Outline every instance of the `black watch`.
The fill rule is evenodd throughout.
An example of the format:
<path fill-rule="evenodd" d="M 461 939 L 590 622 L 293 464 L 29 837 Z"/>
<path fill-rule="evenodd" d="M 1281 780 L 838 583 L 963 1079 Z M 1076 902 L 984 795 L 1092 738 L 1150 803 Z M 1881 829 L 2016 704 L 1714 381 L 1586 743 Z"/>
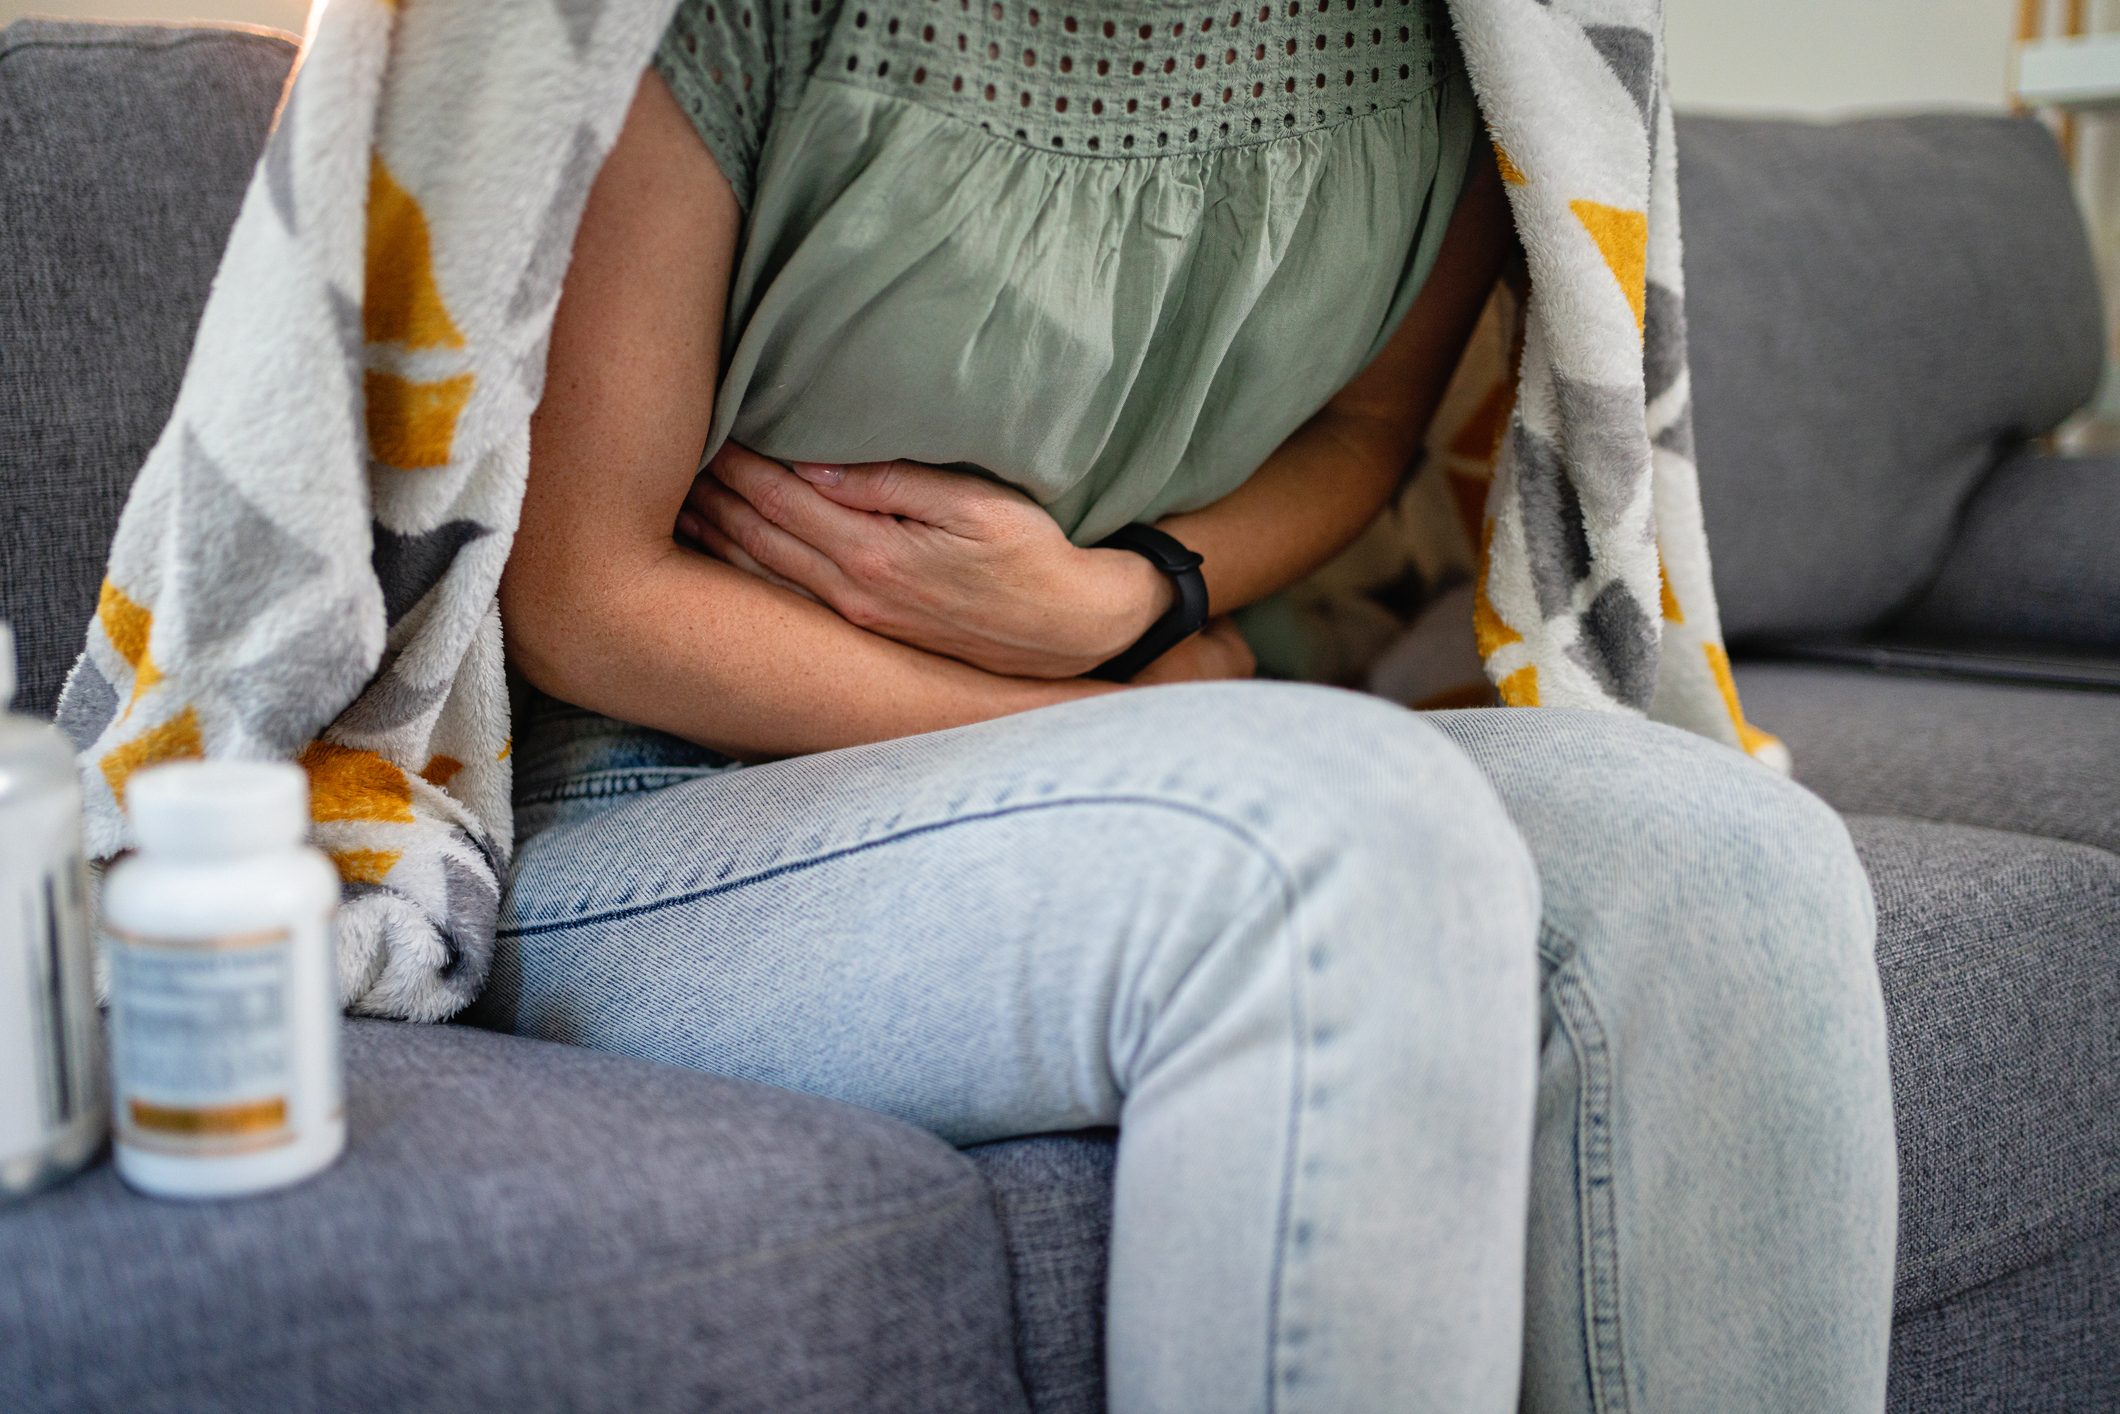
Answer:
<path fill-rule="evenodd" d="M 1171 580 L 1176 591 L 1175 603 L 1130 647 L 1083 676 L 1114 682 L 1127 682 L 1154 660 L 1205 625 L 1209 617 L 1207 588 L 1200 570 L 1204 558 L 1167 533 L 1148 525 L 1136 524 L 1123 527 L 1093 547 L 1127 550 L 1144 556 Z"/>

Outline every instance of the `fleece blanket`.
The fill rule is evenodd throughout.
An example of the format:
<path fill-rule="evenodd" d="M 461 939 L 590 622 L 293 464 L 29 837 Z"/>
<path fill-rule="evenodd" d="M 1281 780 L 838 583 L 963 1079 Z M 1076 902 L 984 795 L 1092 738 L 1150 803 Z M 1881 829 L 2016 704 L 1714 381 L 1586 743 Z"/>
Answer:
<path fill-rule="evenodd" d="M 314 14 L 302 56 L 232 233 L 175 407 L 122 512 L 96 614 L 61 699 L 60 719 L 79 747 L 90 853 L 104 859 L 126 847 L 125 785 L 145 765 L 180 757 L 293 758 L 308 771 L 315 838 L 342 874 L 338 986 L 353 1011 L 431 1021 L 461 1010 L 485 981 L 511 842 L 510 731 L 496 588 L 517 519 L 553 312 L 584 201 L 675 0 L 333 0 Z M 1453 0 L 1453 16 L 1502 161 L 1532 267 L 1516 378 L 1500 372 L 1467 425 L 1493 426 L 1500 456 L 1459 469 L 1480 505 L 1477 609 L 1460 616 L 1503 700 L 1647 711 L 1734 742 L 1743 730 L 1720 655 L 1689 457 L 1673 167 L 1653 0 Z"/>
<path fill-rule="evenodd" d="M 1744 718 L 1722 639 L 1699 503 L 1686 333 L 1674 131 L 1657 0 L 1451 0 L 1450 8 L 1524 250 L 1528 289 L 1498 286 L 1428 432 L 1425 457 L 1399 500 L 1349 551 L 1293 593 L 1321 677 L 1356 683 L 1417 707 L 1569 705 L 1644 714 L 1730 744 L 1783 772 L 1791 765 L 1783 743 Z M 1401 620 L 1423 604 L 1409 633 Z"/>

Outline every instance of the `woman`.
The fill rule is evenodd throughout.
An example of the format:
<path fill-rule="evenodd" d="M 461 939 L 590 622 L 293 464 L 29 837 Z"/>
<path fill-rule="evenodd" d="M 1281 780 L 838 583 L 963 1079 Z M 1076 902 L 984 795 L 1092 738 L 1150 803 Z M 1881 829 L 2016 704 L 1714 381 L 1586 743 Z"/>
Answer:
<path fill-rule="evenodd" d="M 1726 749 L 1643 723 L 1553 711 L 1418 715 L 1330 688 L 1246 682 L 1251 653 L 1225 619 L 1160 656 L 1128 685 L 1086 678 L 1163 618 L 1176 583 L 1145 556 L 1096 542 L 1149 521 L 1197 553 L 1217 615 L 1290 584 L 1348 542 L 1392 492 L 1511 243 L 1503 199 L 1439 2 L 1344 0 L 1219 11 L 1088 3 L 1042 12 L 1010 0 L 801 0 L 780 8 L 686 0 L 589 199 L 555 326 L 518 542 L 501 589 L 512 661 L 532 689 L 517 733 L 519 850 L 497 974 L 523 1030 L 789 1085 L 901 1115 L 959 1143 L 1112 1123 L 1121 1126 L 1108 1319 L 1108 1391 L 1115 1410 L 1387 1409 L 1709 1409 L 1871 1410 L 1882 1406 L 1894 1206 L 1892 1134 L 1868 886 L 1836 816 Z"/>

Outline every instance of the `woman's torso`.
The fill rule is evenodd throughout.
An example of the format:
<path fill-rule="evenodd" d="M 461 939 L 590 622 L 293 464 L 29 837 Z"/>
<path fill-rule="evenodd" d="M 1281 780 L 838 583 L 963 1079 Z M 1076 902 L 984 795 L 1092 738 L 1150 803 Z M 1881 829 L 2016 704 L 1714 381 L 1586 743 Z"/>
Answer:
<path fill-rule="evenodd" d="M 830 462 L 900 457 L 986 471 L 1031 493 L 1080 541 L 1226 495 L 1371 358 L 1417 295 L 1442 239 L 1478 128 L 1440 0 L 1285 0 L 1239 8 L 1098 1 L 1046 8 L 999 0 L 685 0 L 656 60 L 747 205 L 745 242 L 731 296 L 711 448 L 727 436 L 772 456 Z"/>

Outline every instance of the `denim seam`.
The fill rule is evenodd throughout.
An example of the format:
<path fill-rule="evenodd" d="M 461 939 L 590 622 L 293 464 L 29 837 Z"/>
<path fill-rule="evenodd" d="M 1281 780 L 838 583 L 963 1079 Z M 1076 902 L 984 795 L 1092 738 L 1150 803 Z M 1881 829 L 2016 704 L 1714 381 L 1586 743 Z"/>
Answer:
<path fill-rule="evenodd" d="M 1575 1146 L 1579 1240 L 1581 1245 L 1585 1346 L 1592 1406 L 1600 1414 L 1623 1414 L 1631 1406 L 1623 1325 L 1611 1129 L 1614 1075 L 1607 1035 L 1581 974 L 1579 944 L 1560 929 L 1544 923 L 1540 937 L 1540 953 L 1557 965 L 1550 984 L 1558 1026 L 1575 1050 L 1578 1069 Z M 1548 947 L 1548 936 L 1566 945 L 1564 950 Z"/>
<path fill-rule="evenodd" d="M 691 781 L 705 775 L 719 774 L 730 768 L 713 766 L 625 770 L 573 776 L 560 785 L 527 789 L 517 796 L 514 806 L 521 808 L 585 799 L 595 799 L 637 793 L 649 793 Z"/>
<path fill-rule="evenodd" d="M 1239 822 L 1195 803 L 1134 792 L 1064 797 L 1006 805 L 910 827 L 653 901 L 521 928 L 497 930 L 497 937 L 519 937 L 613 922 L 693 902 L 894 843 L 962 825 L 1045 810 L 1090 805 L 1134 805 L 1167 810 L 1193 817 L 1229 834 L 1255 853 L 1269 871 L 1281 899 L 1281 914 L 1293 928 L 1295 891 L 1292 871 L 1268 843 Z M 1272 1266 L 1268 1286 L 1265 1411 L 1271 1414 L 1276 1407 L 1282 1346 L 1281 1301 L 1292 1221 L 1291 1208 L 1303 1131 L 1302 1112 L 1312 1037 L 1301 1024 L 1307 992 L 1301 975 L 1305 949 L 1292 945 L 1286 948 L 1292 973 L 1291 996 L 1294 1071 L 1288 1115 L 1286 1152 L 1277 1210 Z M 1201 961 L 1196 958 L 1174 981 L 1169 992 L 1179 992 Z"/>
<path fill-rule="evenodd" d="M 498 937 L 522 937 L 636 917 L 665 908 L 689 903 L 902 841 L 962 825 L 1036 811 L 1084 805 L 1149 805 L 1187 814 L 1221 828 L 1260 853 L 1271 864 L 1285 889 L 1288 882 L 1287 872 L 1273 852 L 1241 825 L 1225 816 L 1192 803 L 1136 793 L 1064 797 L 997 806 L 987 810 L 950 816 L 764 867 L 742 875 L 648 901 L 584 913 L 568 918 L 497 930 Z"/>

